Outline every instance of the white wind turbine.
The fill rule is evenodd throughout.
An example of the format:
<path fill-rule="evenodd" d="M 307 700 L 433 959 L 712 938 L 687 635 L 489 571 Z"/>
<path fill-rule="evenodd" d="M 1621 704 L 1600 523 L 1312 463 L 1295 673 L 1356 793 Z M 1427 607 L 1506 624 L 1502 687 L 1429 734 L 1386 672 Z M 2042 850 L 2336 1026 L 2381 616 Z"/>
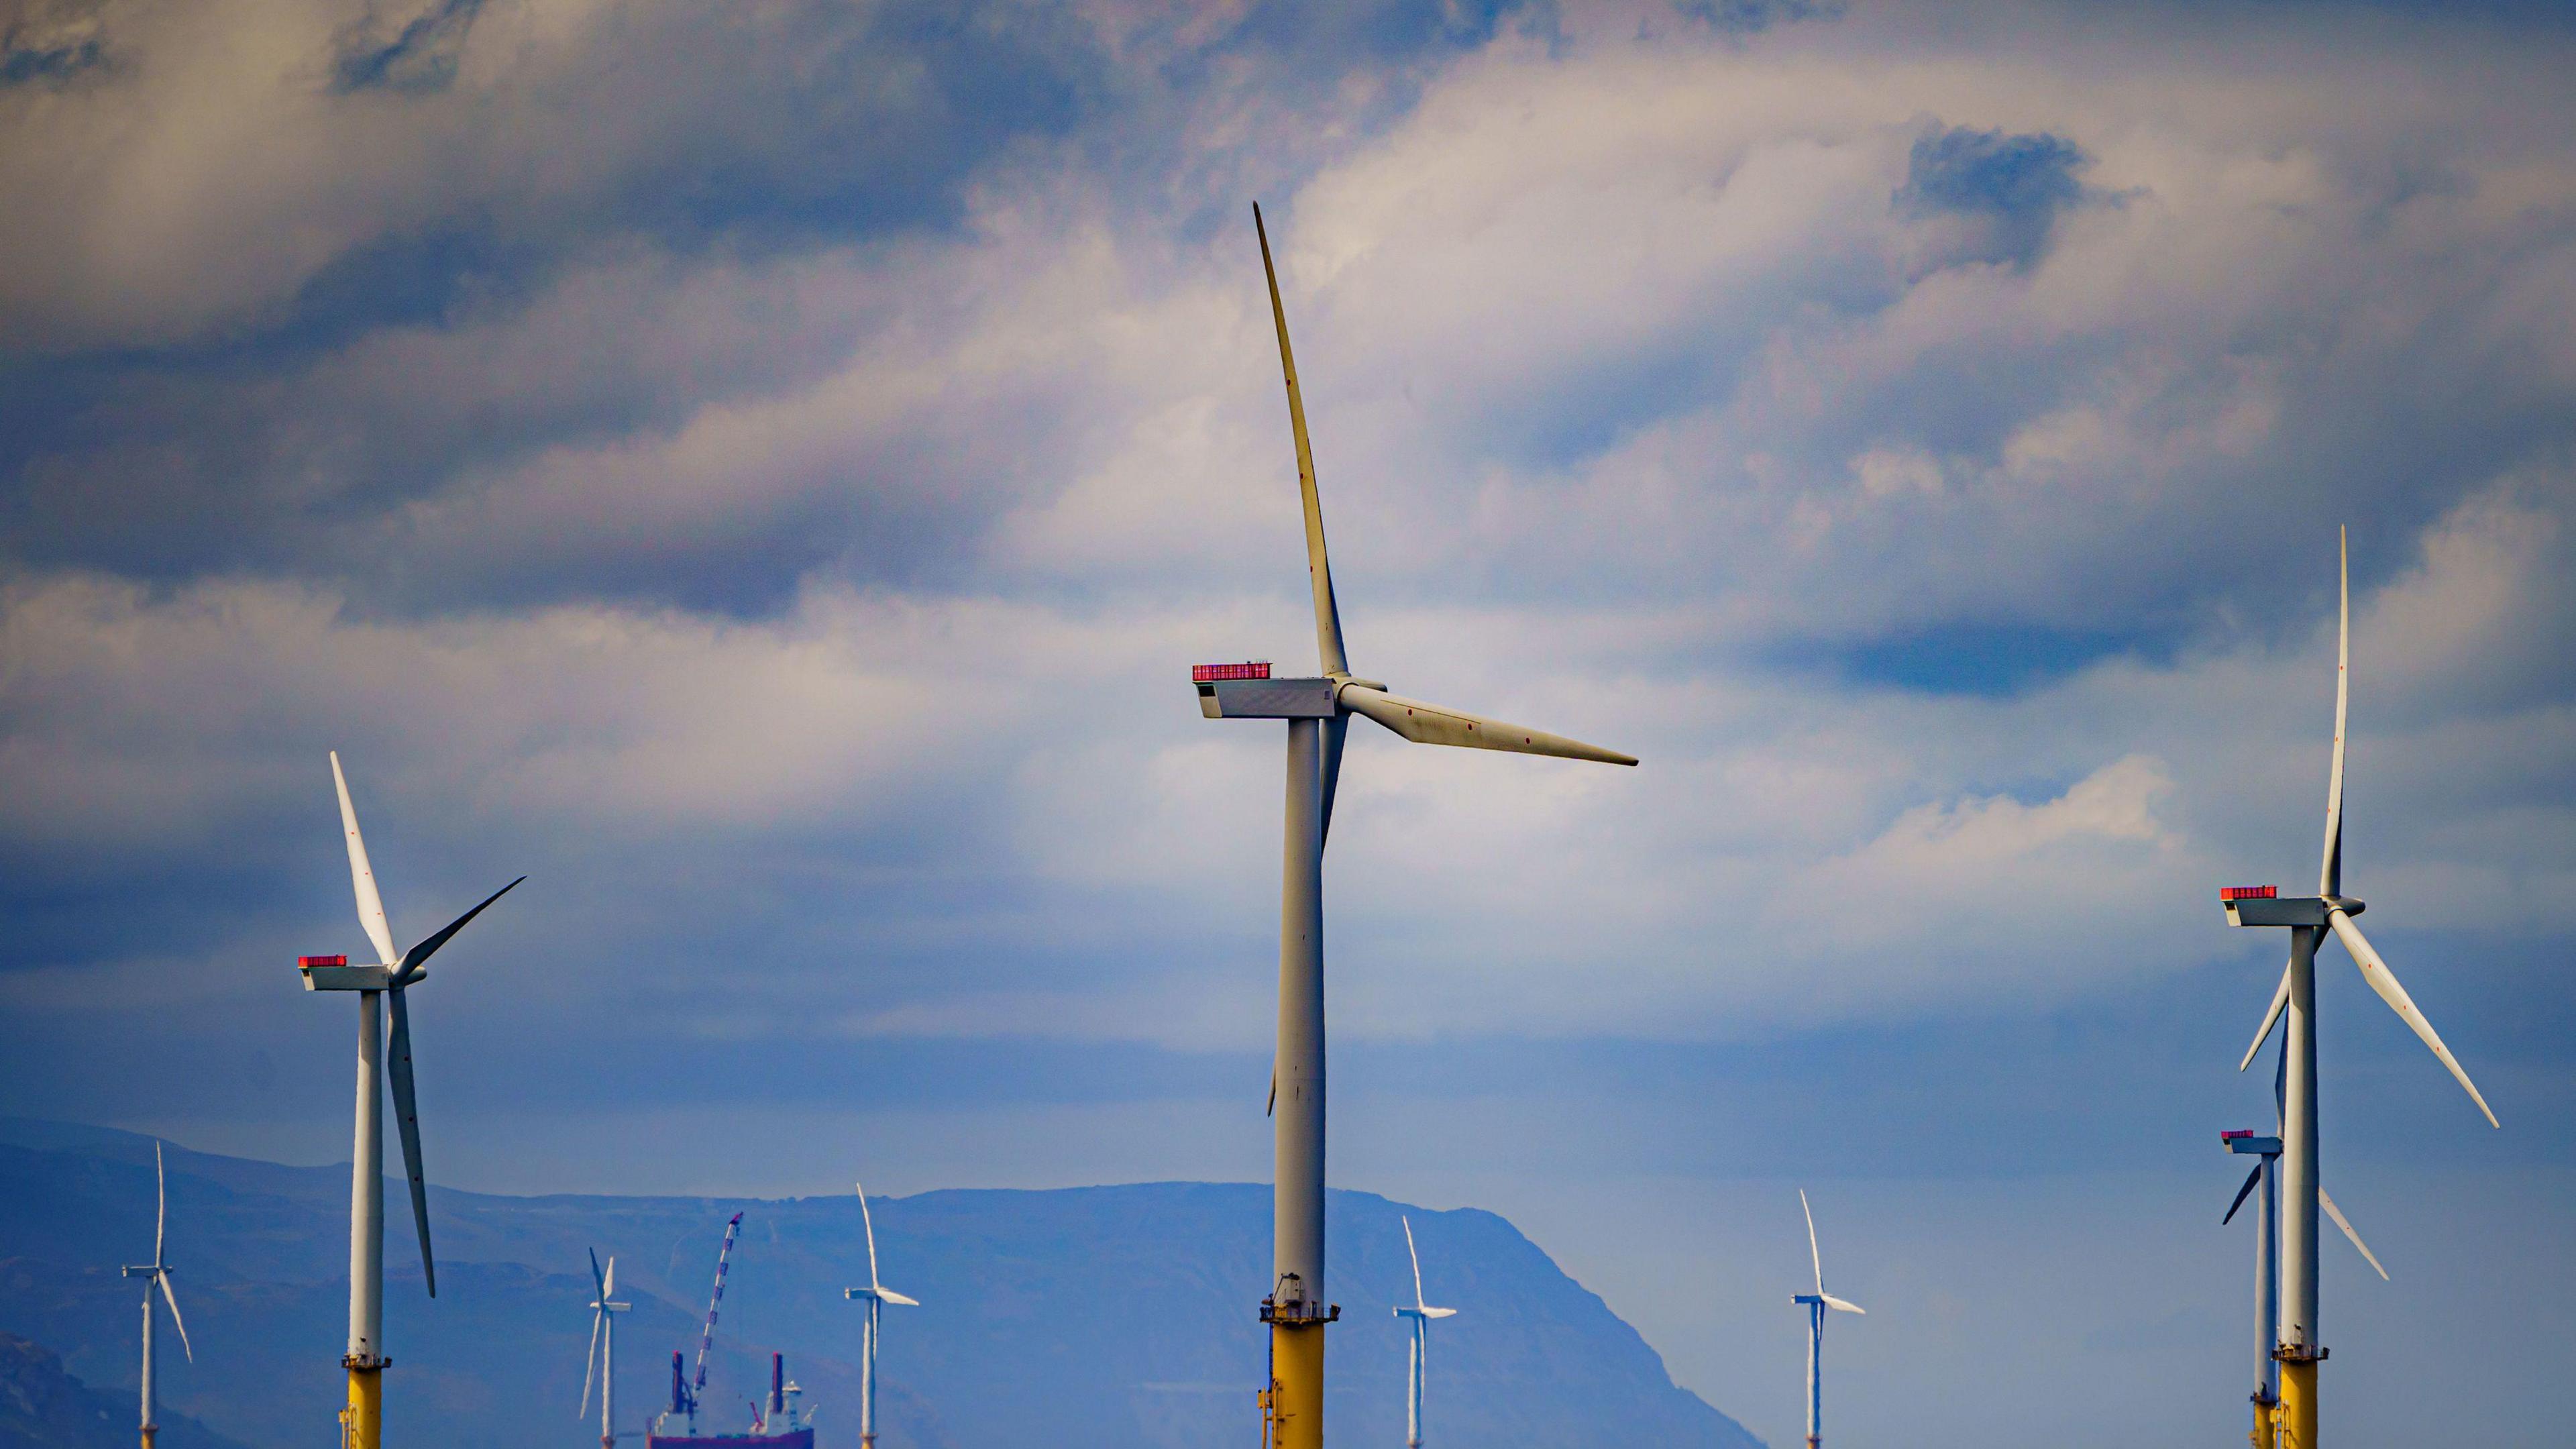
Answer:
<path fill-rule="evenodd" d="M 2280 1130 L 2285 1094 L 2286 1054 L 2275 1063 L 2276 1135 L 2262 1136 L 2248 1130 L 2221 1132 L 2222 1146 L 2234 1155 L 2254 1155 L 2258 1158 L 2221 1221 L 2224 1228 L 2252 1196 L 2256 1203 L 2256 1306 L 2258 1333 L 2257 1378 L 2253 1395 L 2253 1443 L 2267 1449 L 2276 1443 L 2275 1418 L 2279 1403 L 2279 1364 L 2276 1359 L 2279 1289 L 2277 1206 L 2278 1182 L 2277 1164 L 2284 1150 Z M 2389 1274 L 2321 1185 L 2317 1189 L 2318 1204 L 2385 1282 Z"/>
<path fill-rule="evenodd" d="M 1825 1292 L 1821 1273 L 1821 1258 L 1811 1211 L 1805 1193 L 1800 1189 L 1800 1199 L 1810 1241 L 1816 1288 L 1815 1294 L 1793 1294 L 1793 1302 L 1809 1308 L 1810 1334 L 1807 1381 L 1808 1393 L 1806 1442 L 1810 1449 L 1820 1447 L 1822 1322 L 1828 1310 L 1865 1314 L 1865 1310 L 1855 1304 Z"/>
<path fill-rule="evenodd" d="M 862 1210 L 871 1280 L 867 1287 L 845 1289 L 845 1300 L 863 1300 L 868 1304 L 864 1321 L 860 1441 L 864 1449 L 873 1449 L 875 1437 L 875 1405 L 881 1308 L 886 1305 L 919 1306 L 917 1300 L 881 1286 L 871 1220 L 863 1185 L 854 1183 Z"/>
<path fill-rule="evenodd" d="M 1458 1310 L 1451 1308 L 1426 1306 L 1424 1299 L 1418 1253 L 1410 1228 L 1408 1216 L 1403 1221 L 1415 1290 L 1415 1303 L 1412 1307 L 1394 1306 L 1393 1315 L 1411 1320 L 1409 1334 L 1410 1343 L 1407 1411 L 1407 1449 L 1420 1449 L 1426 1330 L 1427 1321 L 1454 1316 Z"/>
<path fill-rule="evenodd" d="M 1263 1393 L 1273 1449 L 1318 1449 L 1322 1442 L 1325 1325 L 1339 1315 L 1325 1294 L 1325 1036 L 1322 946 L 1322 863 L 1350 715 L 1365 715 L 1408 741 L 1633 765 L 1634 757 L 1552 734 L 1390 694 L 1382 683 L 1353 676 L 1347 661 L 1331 574 L 1301 393 L 1269 248 L 1256 205 L 1255 216 L 1283 368 L 1300 489 L 1322 677 L 1272 680 L 1267 664 L 1197 666 L 1192 676 L 1205 718 L 1286 720 L 1287 747 L 1279 1006 L 1271 1095 L 1274 1114 L 1274 1277 L 1259 1313 L 1272 1327 L 1271 1378 Z"/>
<path fill-rule="evenodd" d="M 586 1365 L 584 1395 L 576 1418 L 586 1416 L 591 1387 L 596 1384 L 601 1401 L 600 1429 L 602 1449 L 612 1449 L 614 1437 L 613 1418 L 614 1313 L 628 1311 L 630 1304 L 613 1300 L 615 1257 L 611 1255 L 604 1274 L 594 1249 L 589 1252 L 596 1293 L 593 1303 L 594 1321 L 589 1361 Z"/>
<path fill-rule="evenodd" d="M 2316 953 L 2329 932 L 2342 943 L 2369 985 L 2451 1072 L 2492 1126 L 2501 1126 L 2471 1079 L 2354 922 L 2365 903 L 2342 894 L 2343 781 L 2347 739 L 2350 626 L 2348 539 L 2339 529 L 2339 617 L 2336 709 L 2319 895 L 2306 898 L 2281 898 L 2275 886 L 2223 888 L 2221 902 L 2231 926 L 2288 928 L 2292 944 L 2284 974 L 2240 1071 L 2257 1055 L 2277 1021 L 2285 1024 L 2280 1175 L 2282 1210 L 2280 1253 L 2281 1290 L 2274 1356 L 2281 1366 L 2278 1414 L 2283 1443 L 2299 1449 L 2315 1449 L 2317 1426 L 2316 1368 L 2325 1356 L 2318 1329 L 2317 1236 L 2321 1207 L 2349 1234 L 2351 1230 L 2324 1200 L 2319 1178 L 2314 973 Z"/>
<path fill-rule="evenodd" d="M 342 1417 L 349 1449 L 378 1449 L 381 1423 L 381 1372 L 391 1361 L 382 1354 L 382 1235 L 383 1159 L 381 1135 L 382 1074 L 391 1087 L 428 1292 L 435 1297 L 435 1280 L 419 1137 L 405 992 L 426 976 L 426 961 L 478 914 L 526 878 L 517 878 L 440 930 L 398 955 L 336 750 L 330 756 L 359 918 L 381 964 L 349 965 L 346 956 L 305 956 L 298 963 L 307 989 L 353 991 L 360 997 L 351 1220 L 349 1326 L 344 1366 L 348 1375 L 348 1403 Z M 390 1054 L 383 1040 L 383 1017 L 390 1014 Z"/>
<path fill-rule="evenodd" d="M 142 1449 L 152 1449 L 157 1431 L 156 1404 L 155 1290 L 166 1303 L 190 1363 L 194 1355 L 169 1280 L 174 1270 L 166 1261 L 164 1247 L 166 1236 L 166 1178 L 161 1144 L 156 1140 L 156 1226 L 154 1259 L 150 1265 L 130 1265 L 122 1268 L 122 1277 L 145 1279 L 142 1299 L 141 1434 Z"/>

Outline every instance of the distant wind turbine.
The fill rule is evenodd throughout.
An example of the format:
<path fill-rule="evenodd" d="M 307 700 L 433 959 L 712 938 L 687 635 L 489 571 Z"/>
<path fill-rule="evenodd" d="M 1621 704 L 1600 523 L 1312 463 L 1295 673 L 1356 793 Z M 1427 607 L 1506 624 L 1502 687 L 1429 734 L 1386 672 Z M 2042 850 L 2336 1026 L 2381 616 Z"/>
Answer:
<path fill-rule="evenodd" d="M 156 1367 L 155 1326 L 157 1315 L 156 1290 L 167 1305 L 181 1339 L 185 1356 L 193 1363 L 193 1353 L 169 1279 L 174 1270 L 165 1259 L 167 1206 L 162 1144 L 156 1141 L 156 1226 L 154 1259 L 149 1265 L 130 1265 L 122 1268 L 122 1277 L 145 1279 L 142 1299 L 141 1376 L 140 1389 L 141 1409 L 140 1438 L 142 1449 L 153 1449 L 158 1426 L 156 1420 Z"/>
<path fill-rule="evenodd" d="M 584 1395 L 577 1417 L 586 1416 L 592 1386 L 596 1384 L 601 1402 L 600 1425 L 601 1449 L 613 1449 L 613 1406 L 614 1314 L 629 1310 L 630 1304 L 613 1300 L 615 1265 L 614 1255 L 609 1259 L 604 1274 L 594 1249 L 589 1254 L 596 1294 L 592 1304 L 594 1319 L 589 1361 L 586 1365 Z"/>
<path fill-rule="evenodd" d="M 338 756 L 330 756 L 359 918 L 381 964 L 352 966 L 345 955 L 300 957 L 298 965 L 308 990 L 358 992 L 359 1025 L 351 1219 L 349 1330 L 343 1365 L 348 1373 L 348 1400 L 342 1418 L 347 1449 L 379 1449 L 381 1426 L 381 1371 L 390 1361 L 382 1353 L 382 1265 L 383 1169 L 380 1073 L 389 1077 L 428 1293 L 435 1297 L 435 1281 L 418 1126 L 405 991 L 425 977 L 427 960 L 482 911 L 526 878 L 517 878 L 443 928 L 398 956 Z M 389 1060 L 382 1039 L 384 1013 L 392 1022 Z"/>
<path fill-rule="evenodd" d="M 864 1300 L 867 1305 L 863 1328 L 863 1349 L 860 1441 L 863 1449 L 873 1449 L 876 1435 L 875 1405 L 881 1308 L 886 1305 L 919 1306 L 917 1300 L 881 1286 L 871 1218 L 862 1183 L 854 1183 L 862 1210 L 870 1271 L 869 1286 L 845 1289 L 845 1300 Z"/>
<path fill-rule="evenodd" d="M 1823 1286 L 1820 1252 L 1811 1209 L 1802 1188 L 1799 1193 L 1810 1242 L 1816 1289 L 1815 1293 L 1793 1295 L 1793 1302 L 1808 1307 L 1810 1320 L 1810 1334 L 1807 1381 L 1808 1394 L 1806 1443 L 1809 1449 L 1818 1449 L 1821 1444 L 1821 1347 L 1824 1316 L 1828 1310 L 1865 1314 L 1866 1310 L 1850 1302 L 1827 1293 Z"/>
<path fill-rule="evenodd" d="M 1423 1441 L 1421 1432 L 1426 1332 L 1426 1321 L 1454 1316 L 1457 1309 L 1427 1306 L 1424 1300 L 1418 1252 L 1410 1228 L 1408 1216 L 1403 1221 L 1415 1290 L 1415 1303 L 1412 1307 L 1394 1306 L 1393 1315 L 1411 1320 L 1409 1333 L 1410 1345 L 1407 1411 L 1407 1449 L 1419 1449 Z"/>
<path fill-rule="evenodd" d="M 1325 1326 L 1339 1315 L 1325 1294 L 1325 1042 L 1321 872 L 1349 715 L 1362 714 L 1410 741 L 1633 765 L 1634 757 L 1552 734 L 1390 694 L 1382 683 L 1354 677 L 1346 661 L 1301 393 L 1266 234 L 1256 205 L 1255 217 L 1283 368 L 1300 489 L 1322 677 L 1273 680 L 1265 663 L 1196 666 L 1192 676 L 1205 718 L 1286 720 L 1287 752 L 1279 1008 L 1271 1096 L 1274 1113 L 1274 1264 L 1260 1316 L 1272 1326 L 1270 1382 L 1263 1392 L 1272 1449 L 1320 1449 L 1323 1431 Z"/>
<path fill-rule="evenodd" d="M 2336 709 L 2319 895 L 2284 899 L 2273 886 L 2225 888 L 2219 894 L 2231 926 L 2289 928 L 2291 953 L 2271 1005 L 2239 1069 L 2249 1065 L 2278 1022 L 2285 1022 L 2281 1138 L 2281 1299 L 2273 1353 L 2280 1365 L 2278 1421 L 2283 1449 L 2317 1449 L 2317 1366 L 2325 1356 L 2318 1328 L 2317 1233 L 2320 1208 L 2360 1244 L 2319 1186 L 2314 974 L 2316 953 L 2329 932 L 2343 944 L 2368 984 L 2445 1065 L 2493 1127 L 2500 1125 L 2469 1076 L 2354 922 L 2365 903 L 2341 894 L 2344 767 L 2347 741 L 2350 634 L 2348 540 L 2339 530 L 2339 619 Z"/>

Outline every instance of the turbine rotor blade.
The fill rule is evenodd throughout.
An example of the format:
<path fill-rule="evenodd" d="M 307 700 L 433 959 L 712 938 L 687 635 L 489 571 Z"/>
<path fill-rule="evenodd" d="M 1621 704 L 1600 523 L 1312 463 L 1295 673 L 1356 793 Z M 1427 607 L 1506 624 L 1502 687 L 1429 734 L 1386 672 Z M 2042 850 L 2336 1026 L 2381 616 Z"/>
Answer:
<path fill-rule="evenodd" d="M 1337 695 L 1342 708 L 1365 716 L 1412 742 L 1540 755 L 1631 766 L 1638 762 L 1635 757 L 1553 734 L 1390 694 L 1365 685 L 1344 684 Z"/>
<path fill-rule="evenodd" d="M 1454 1308 L 1434 1307 L 1425 1306 L 1416 1310 L 1425 1318 L 1438 1319 L 1455 1316 L 1458 1310 Z"/>
<path fill-rule="evenodd" d="M 2240 1072 L 2244 1071 L 2259 1052 L 2281 1018 L 2288 1000 L 2291 986 L 2291 967 L 2285 963 L 2285 968 L 2262 1024 L 2240 1063 Z"/>
<path fill-rule="evenodd" d="M 1332 583 L 1306 419 L 1281 298 L 1263 221 L 1257 202 L 1253 209 L 1282 361 L 1299 479 L 1322 672 L 1331 677 L 1349 673 L 1344 650 L 1336 597 Z"/>
<path fill-rule="evenodd" d="M 602 1286 L 602 1298 L 605 1302 L 614 1292 L 616 1259 L 613 1255 L 608 1261 L 605 1277 Z"/>
<path fill-rule="evenodd" d="M 879 1288 L 876 1292 L 877 1299 L 885 1303 L 903 1306 L 919 1306 L 918 1300 L 897 1292 Z"/>
<path fill-rule="evenodd" d="M 405 992 L 398 986 L 388 991 L 391 1025 L 387 1056 L 388 1074 L 429 1297 L 435 1297 L 434 1264 L 426 1202 L 426 1188 L 421 1155 Z"/>
<path fill-rule="evenodd" d="M 609 1291 L 595 1249 L 590 1249 L 589 1256 L 597 1298 L 603 1302 L 609 1297 Z"/>
<path fill-rule="evenodd" d="M 1820 1293 L 1819 1296 L 1829 1309 L 1848 1312 L 1865 1316 L 1866 1310 L 1848 1301 L 1829 1294 Z"/>
<path fill-rule="evenodd" d="M 1347 736 L 1348 718 L 1346 714 L 1337 713 L 1322 722 L 1321 799 L 1318 833 L 1319 845 L 1328 840 L 1339 775 Z"/>
<path fill-rule="evenodd" d="M 420 942 L 403 954 L 391 984 L 398 990 L 416 980 L 422 973 L 428 959 L 467 924 L 489 906 L 528 878 L 523 875 L 509 883 L 436 933 Z"/>
<path fill-rule="evenodd" d="M 387 919 L 339 759 L 333 750 L 330 757 L 352 877 L 358 915 L 366 935 L 379 953 L 380 963 L 391 964 L 397 960 Z"/>
<path fill-rule="evenodd" d="M 2249 1174 L 2222 1220 L 2222 1226 L 2226 1226 L 2247 1199 L 2258 1184 L 2262 1174 L 2262 1167 L 2259 1163 Z"/>
<path fill-rule="evenodd" d="M 577 1412 L 577 1419 L 586 1418 L 588 1401 L 594 1383 L 598 1377 L 598 1349 L 602 1325 L 607 1316 L 605 1308 L 595 1308 L 589 1353 L 586 1364 L 583 1394 L 580 1408 Z M 602 1303 L 606 1299 L 603 1292 Z"/>
<path fill-rule="evenodd" d="M 1802 1187 L 1799 1192 L 1811 1246 L 1811 1259 L 1813 1264 L 1818 1297 L 1825 1296 L 1822 1284 L 1820 1251 L 1812 1219 L 1812 1211 Z"/>
<path fill-rule="evenodd" d="M 871 1291 L 882 1298 L 883 1292 L 878 1275 L 877 1256 L 873 1237 L 872 1216 L 869 1211 L 863 1185 L 853 1181 L 862 1209 L 869 1261 Z"/>
<path fill-rule="evenodd" d="M 2322 863 L 2320 894 L 2329 898 L 2340 895 L 2343 787 L 2348 713 L 2348 677 L 2350 622 L 2348 532 L 2339 527 L 2339 626 L 2335 732 L 2332 748 L 2327 819 Z"/>
<path fill-rule="evenodd" d="M 1420 1272 L 1418 1254 L 1409 1223 L 1409 1217 L 1402 1217 L 1416 1292 L 1416 1307 L 1418 1311 L 1426 1311 Z"/>
<path fill-rule="evenodd" d="M 179 1308 L 165 1270 L 154 1275 L 183 1343 L 183 1350 L 189 1362 L 193 1363 L 193 1353 Z"/>
<path fill-rule="evenodd" d="M 166 1172 L 163 1159 L 163 1144 L 156 1140 L 155 1145 L 156 1167 L 156 1198 L 157 1202 L 154 1265 L 157 1270 L 164 1265 L 166 1232 Z"/>
<path fill-rule="evenodd" d="M 2464 1088 L 2493 1127 L 2501 1126 L 2473 1082 L 2383 960 L 2359 930 L 2347 912 L 2337 909 L 2329 913 L 2330 924 L 2373 989 L 2415 1032 Z"/>
<path fill-rule="evenodd" d="M 2274 1085 L 2276 1132 L 2286 1132 L 2286 1074 L 2288 1051 L 2286 1042 L 2281 1052 L 2276 1055 L 2276 1065 Z"/>
<path fill-rule="evenodd" d="M 2320 1186 L 2318 1193 L 2320 1205 L 2364 1257 L 2386 1282 L 2390 1279 L 2388 1273 L 2325 1191 Z"/>

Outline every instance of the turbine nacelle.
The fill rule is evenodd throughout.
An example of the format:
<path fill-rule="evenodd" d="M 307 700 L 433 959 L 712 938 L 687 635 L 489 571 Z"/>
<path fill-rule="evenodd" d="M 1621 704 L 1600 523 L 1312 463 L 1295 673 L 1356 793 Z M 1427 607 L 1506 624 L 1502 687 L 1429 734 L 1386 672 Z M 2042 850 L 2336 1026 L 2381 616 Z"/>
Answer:
<path fill-rule="evenodd" d="M 380 991 L 393 989 L 397 969 L 389 965 L 350 965 L 345 955 L 298 957 L 297 968 L 308 991 Z"/>
<path fill-rule="evenodd" d="M 1792 1300 L 1795 1305 L 1821 1305 L 1829 1309 L 1865 1315 L 1867 1310 L 1830 1294 L 1794 1294 Z"/>
<path fill-rule="evenodd" d="M 2221 905 L 2232 927 L 2329 928 L 2334 912 L 2356 917 L 2366 910 L 2365 902 L 2345 896 L 2279 897 L 2273 887 L 2230 887 L 2221 890 Z"/>

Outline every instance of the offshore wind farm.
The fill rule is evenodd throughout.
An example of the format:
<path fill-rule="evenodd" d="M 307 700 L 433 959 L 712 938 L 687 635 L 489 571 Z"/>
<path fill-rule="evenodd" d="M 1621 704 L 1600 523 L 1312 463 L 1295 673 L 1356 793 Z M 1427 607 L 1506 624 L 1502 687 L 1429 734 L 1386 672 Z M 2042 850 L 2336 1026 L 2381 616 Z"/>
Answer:
<path fill-rule="evenodd" d="M 478 0 L 20 0 L 0 26 L 0 964 L 0 1449 L 992 1449 L 1038 1439 L 1082 1449 L 1872 1449 L 2560 1446 L 2576 1404 L 2576 912 L 2576 20 L 2538 7 L 1802 4 L 1786 0 L 1182 5 Z"/>

